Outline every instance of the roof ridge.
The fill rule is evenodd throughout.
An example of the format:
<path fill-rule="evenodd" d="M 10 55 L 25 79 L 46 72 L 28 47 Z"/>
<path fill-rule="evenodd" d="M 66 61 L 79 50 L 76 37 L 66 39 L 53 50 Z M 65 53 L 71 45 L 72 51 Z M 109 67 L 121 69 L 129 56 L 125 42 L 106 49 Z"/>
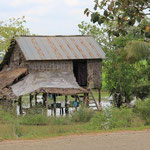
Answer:
<path fill-rule="evenodd" d="M 20 37 L 94 37 L 91 35 L 20 35 Z"/>

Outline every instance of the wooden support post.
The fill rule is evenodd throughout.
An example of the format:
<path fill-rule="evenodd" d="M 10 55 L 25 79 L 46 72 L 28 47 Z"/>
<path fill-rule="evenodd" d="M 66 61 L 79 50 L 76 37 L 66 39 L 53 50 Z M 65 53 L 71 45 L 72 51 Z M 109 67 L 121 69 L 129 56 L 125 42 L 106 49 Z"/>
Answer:
<path fill-rule="evenodd" d="M 75 102 L 77 102 L 77 94 L 75 97 Z M 77 106 L 75 106 L 75 111 L 77 111 Z"/>
<path fill-rule="evenodd" d="M 47 115 L 48 113 L 48 105 L 49 93 L 47 93 L 46 96 L 46 105 Z"/>
<path fill-rule="evenodd" d="M 32 104 L 33 96 L 34 95 L 30 94 L 30 99 L 29 97 L 30 103 L 30 108 L 32 108 Z"/>
<path fill-rule="evenodd" d="M 43 101 L 43 106 L 46 106 L 46 93 L 43 93 L 42 97 Z"/>
<path fill-rule="evenodd" d="M 100 106 L 101 103 L 101 89 L 99 87 L 98 92 L 98 100 Z"/>
<path fill-rule="evenodd" d="M 60 115 L 62 115 L 62 112 L 60 107 Z"/>
<path fill-rule="evenodd" d="M 54 94 L 53 98 L 54 96 L 54 116 L 56 116 L 56 95 Z"/>
<path fill-rule="evenodd" d="M 20 115 L 23 114 L 22 109 L 22 96 L 20 96 L 18 100 L 19 110 Z"/>
<path fill-rule="evenodd" d="M 101 97 L 101 89 L 99 87 L 98 91 L 99 99 L 98 98 L 99 106 L 99 110 L 102 110 Z"/>
<path fill-rule="evenodd" d="M 64 113 L 64 108 L 62 106 L 61 110 L 62 108 L 62 117 Z"/>
<path fill-rule="evenodd" d="M 68 104 L 67 101 L 68 103 L 68 98 L 69 97 L 65 96 L 65 112 L 67 116 L 68 112 Z"/>
<path fill-rule="evenodd" d="M 38 93 L 35 93 L 35 104 L 37 107 L 37 97 Z"/>

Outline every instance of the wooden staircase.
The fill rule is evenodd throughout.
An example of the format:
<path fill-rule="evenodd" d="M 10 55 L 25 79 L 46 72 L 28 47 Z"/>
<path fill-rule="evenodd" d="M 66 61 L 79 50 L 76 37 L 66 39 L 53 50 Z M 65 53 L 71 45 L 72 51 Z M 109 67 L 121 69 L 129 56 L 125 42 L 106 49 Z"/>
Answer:
<path fill-rule="evenodd" d="M 88 107 L 93 109 L 96 108 L 94 109 L 100 111 L 100 109 L 99 105 L 98 105 L 93 93 L 91 89 L 89 89 L 89 93 L 87 98 L 88 100 Z M 79 101 L 82 101 L 83 103 L 84 99 L 84 96 L 80 96 L 78 97 Z"/>
<path fill-rule="evenodd" d="M 90 88 L 89 94 L 90 94 L 92 98 L 91 97 L 90 99 L 88 94 L 89 102 L 89 108 L 96 108 L 99 112 L 100 110 L 100 109 L 95 98 L 93 93 L 91 89 Z"/>

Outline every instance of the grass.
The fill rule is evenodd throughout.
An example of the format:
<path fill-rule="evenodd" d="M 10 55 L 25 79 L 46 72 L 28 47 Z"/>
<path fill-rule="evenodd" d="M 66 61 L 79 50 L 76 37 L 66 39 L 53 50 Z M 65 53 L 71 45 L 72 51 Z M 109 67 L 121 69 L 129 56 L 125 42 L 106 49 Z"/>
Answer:
<path fill-rule="evenodd" d="M 32 126 L 20 125 L 18 131 L 22 134 L 18 134 L 21 136 L 14 136 L 13 130 L 11 126 L 10 125 L 6 126 L 2 124 L 0 124 L 0 129 L 4 129 L 0 131 L 0 140 L 13 139 L 39 139 L 43 138 L 54 137 L 70 135 L 79 134 L 96 133 L 114 132 L 127 131 L 138 131 L 150 129 L 150 126 L 135 127 L 121 128 L 107 129 L 109 130 L 102 129 L 104 130 L 96 129 L 91 129 L 93 130 L 88 129 L 86 124 L 84 123 L 77 123 L 73 125 L 54 125 L 48 126 L 50 125 L 42 126 Z"/>
<path fill-rule="evenodd" d="M 35 139 L 68 135 L 75 134 L 87 133 L 106 132 L 104 131 L 110 132 L 124 130 L 137 130 L 150 129 L 150 125 L 145 127 L 143 123 L 140 119 L 136 117 L 132 111 L 132 109 L 113 109 L 107 110 L 103 112 L 96 112 L 92 111 L 85 107 L 84 107 L 79 110 L 79 111 L 72 114 L 72 117 L 47 117 L 44 115 L 36 114 L 32 114 L 34 115 L 29 114 L 23 117 L 24 116 L 17 117 L 12 120 L 11 117 L 11 113 L 10 115 L 7 111 L 4 116 L 4 110 L 1 110 L 0 117 L 1 118 L 2 118 L 0 122 L 0 140 L 9 139 Z"/>
<path fill-rule="evenodd" d="M 46 117 L 46 114 L 42 115 L 41 113 L 37 114 L 37 109 L 36 111 L 32 111 L 25 116 L 15 117 L 11 112 L 0 109 L 0 141 L 6 139 L 35 139 L 60 136 L 75 134 L 90 133 L 116 132 L 119 131 L 123 131 L 127 130 L 128 131 L 132 130 L 136 131 L 141 130 L 150 129 L 150 103 L 150 99 L 143 101 L 137 101 L 137 102 L 134 108 L 128 108 L 126 107 L 118 109 L 119 108 L 110 107 L 100 112 L 95 112 L 83 106 L 79 111 L 72 114 L 72 117 Z"/>

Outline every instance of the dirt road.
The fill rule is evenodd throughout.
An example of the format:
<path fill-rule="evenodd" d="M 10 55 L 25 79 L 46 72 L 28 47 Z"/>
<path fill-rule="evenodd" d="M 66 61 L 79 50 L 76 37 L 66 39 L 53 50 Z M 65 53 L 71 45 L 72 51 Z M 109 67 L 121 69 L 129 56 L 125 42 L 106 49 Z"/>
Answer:
<path fill-rule="evenodd" d="M 127 132 L 109 133 L 95 134 L 81 135 L 62 137 L 45 139 L 43 140 L 30 140 L 32 141 L 26 140 L 8 141 L 0 142 L 0 150 L 150 150 L 150 131 L 135 131 L 129 132 L 125 131 Z"/>

